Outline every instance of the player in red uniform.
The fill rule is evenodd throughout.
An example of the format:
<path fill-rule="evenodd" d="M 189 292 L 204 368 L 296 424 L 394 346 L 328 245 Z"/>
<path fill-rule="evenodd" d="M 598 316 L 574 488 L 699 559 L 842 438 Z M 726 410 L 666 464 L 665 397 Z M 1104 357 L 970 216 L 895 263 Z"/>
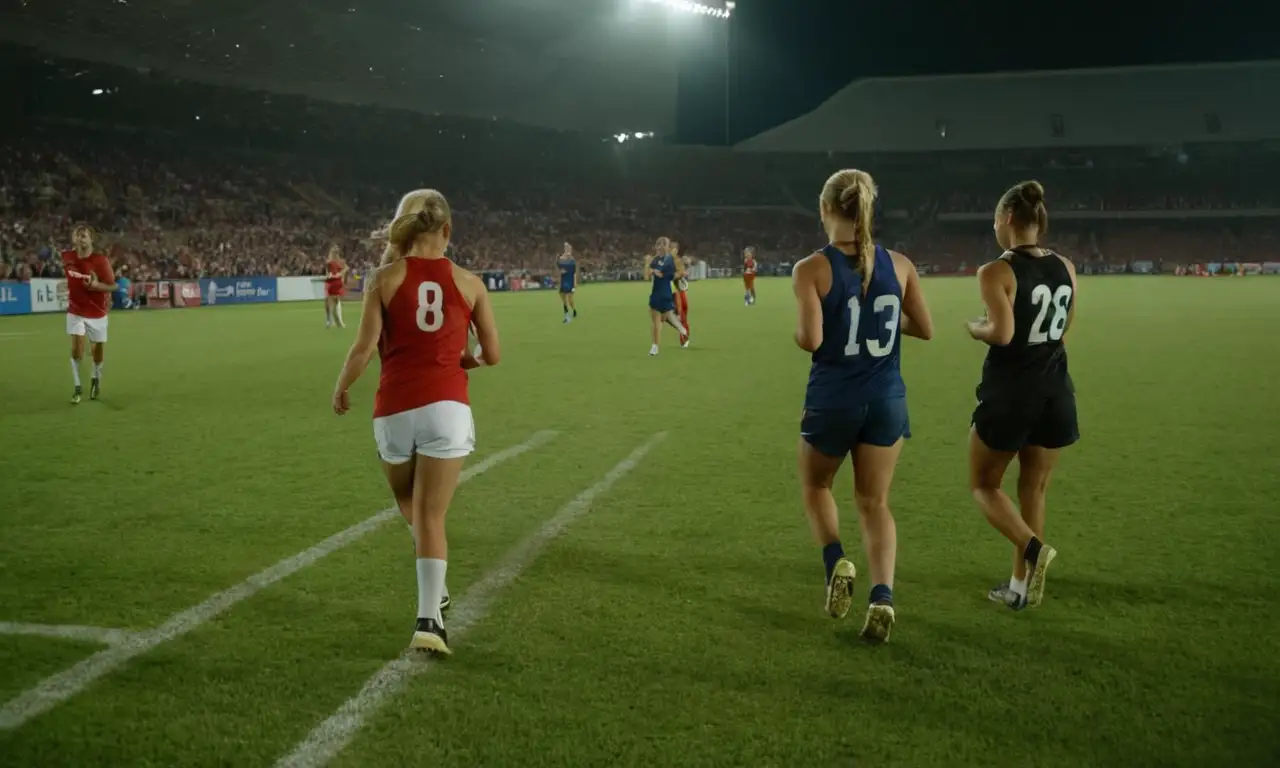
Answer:
<path fill-rule="evenodd" d="M 474 424 L 469 404 L 467 368 L 498 364 L 500 347 L 489 297 L 481 278 L 453 264 L 444 254 L 452 233 L 450 208 L 444 196 L 435 190 L 418 190 L 405 196 L 389 229 L 383 267 L 366 279 L 360 326 L 335 388 L 332 407 L 339 416 L 350 410 L 349 391 L 377 350 L 381 361 L 381 375 L 374 408 L 374 436 L 388 482 L 399 507 L 415 533 L 418 598 L 417 623 L 410 647 L 438 654 L 450 654 L 442 613 L 447 566 L 446 513 L 456 488 L 465 458 L 474 448 Z M 480 343 L 473 355 L 467 349 L 468 329 L 473 325 Z"/>
<path fill-rule="evenodd" d="M 71 365 L 75 389 L 71 401 L 75 405 L 82 401 L 80 362 L 83 358 L 86 335 L 92 347 L 93 372 L 89 397 L 96 400 L 100 395 L 101 380 L 104 358 L 104 348 L 108 335 L 108 312 L 111 294 L 116 288 L 115 277 L 108 259 L 93 248 L 94 229 L 89 225 L 81 222 L 73 227 L 72 239 L 75 249 L 61 253 L 68 289 L 67 333 L 71 338 Z"/>
<path fill-rule="evenodd" d="M 680 344 L 682 348 L 688 348 L 690 340 L 690 328 L 688 320 L 688 282 L 686 269 L 680 254 L 680 244 L 673 240 L 670 245 L 672 255 L 676 261 L 678 278 L 673 282 L 676 312 L 684 329 L 680 336 Z"/>
<path fill-rule="evenodd" d="M 345 328 L 342 312 L 342 298 L 345 294 L 345 280 L 349 270 L 345 262 L 341 257 L 341 247 L 334 243 L 330 248 L 326 264 L 325 289 L 325 300 L 326 328 L 330 328 L 335 323 L 341 328 Z"/>
<path fill-rule="evenodd" d="M 756 300 L 755 281 L 757 266 L 755 258 L 755 247 L 747 247 L 744 251 L 743 272 L 744 286 L 745 290 L 744 297 L 744 306 L 753 306 Z"/>

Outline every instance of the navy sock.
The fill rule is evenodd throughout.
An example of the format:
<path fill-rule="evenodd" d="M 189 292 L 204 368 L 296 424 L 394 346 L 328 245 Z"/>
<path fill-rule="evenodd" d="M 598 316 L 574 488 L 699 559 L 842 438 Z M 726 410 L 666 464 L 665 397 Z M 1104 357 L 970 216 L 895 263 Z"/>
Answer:
<path fill-rule="evenodd" d="M 826 577 L 826 582 L 830 582 L 836 562 L 844 557 L 844 551 L 842 547 L 841 542 L 837 540 L 824 546 L 822 553 L 825 567 Z"/>
<path fill-rule="evenodd" d="M 1034 535 L 1027 544 L 1024 551 L 1024 561 L 1034 566 L 1037 562 L 1042 548 L 1042 543 Z"/>
<path fill-rule="evenodd" d="M 883 584 L 875 584 L 871 590 L 869 600 L 870 604 L 885 604 L 892 605 L 893 601 L 893 591 L 890 586 Z"/>

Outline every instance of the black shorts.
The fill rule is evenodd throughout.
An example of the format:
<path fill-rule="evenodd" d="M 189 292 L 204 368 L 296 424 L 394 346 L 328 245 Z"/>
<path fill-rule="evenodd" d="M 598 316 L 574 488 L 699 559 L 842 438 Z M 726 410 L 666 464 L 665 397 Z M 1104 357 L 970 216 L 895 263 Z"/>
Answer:
<path fill-rule="evenodd" d="M 817 410 L 807 409 L 802 416 L 801 429 L 802 438 L 818 452 L 829 457 L 843 457 L 863 444 L 881 447 L 892 447 L 901 439 L 911 437 L 906 397 L 891 397 L 848 409 Z"/>
<path fill-rule="evenodd" d="M 1016 452 L 1027 446 L 1057 449 L 1072 445 L 1079 440 L 1079 433 L 1075 395 L 1069 391 L 1054 396 L 1036 397 L 1022 395 L 995 397 L 980 400 L 973 414 L 971 423 L 978 436 L 989 449 L 1005 452 Z"/>

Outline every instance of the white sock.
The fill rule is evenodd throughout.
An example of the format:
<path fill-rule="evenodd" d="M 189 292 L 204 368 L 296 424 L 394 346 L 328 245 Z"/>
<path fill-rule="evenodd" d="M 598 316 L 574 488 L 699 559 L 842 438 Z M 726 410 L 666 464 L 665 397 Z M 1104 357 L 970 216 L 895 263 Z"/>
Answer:
<path fill-rule="evenodd" d="M 1018 595 L 1025 598 L 1026 596 L 1027 585 L 1025 579 L 1019 579 L 1011 577 L 1010 584 L 1011 589 Z"/>
<path fill-rule="evenodd" d="M 343 318 L 342 305 L 339 301 L 335 306 L 335 311 L 337 323 L 341 325 L 344 324 Z"/>
<path fill-rule="evenodd" d="M 326 325 L 332 325 L 332 310 L 327 304 L 325 308 L 326 321 Z"/>
<path fill-rule="evenodd" d="M 673 315 L 667 321 L 671 326 L 678 330 L 681 335 L 685 335 L 686 331 L 678 318 Z"/>
<path fill-rule="evenodd" d="M 441 622 L 440 605 L 444 589 L 447 561 L 438 559 L 418 558 L 416 562 L 418 589 L 418 618 L 433 618 Z"/>
<path fill-rule="evenodd" d="M 81 381 L 79 365 L 79 361 L 71 358 L 71 367 L 73 375 L 74 384 L 77 388 L 81 386 Z"/>
<path fill-rule="evenodd" d="M 103 363 L 94 362 L 93 367 L 93 378 L 100 380 L 102 375 Z"/>

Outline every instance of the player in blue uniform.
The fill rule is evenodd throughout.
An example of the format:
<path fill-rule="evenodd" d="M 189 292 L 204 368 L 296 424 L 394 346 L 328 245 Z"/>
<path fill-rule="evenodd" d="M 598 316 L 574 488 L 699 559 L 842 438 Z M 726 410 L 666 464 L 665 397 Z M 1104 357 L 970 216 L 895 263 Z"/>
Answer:
<path fill-rule="evenodd" d="M 852 454 L 854 493 L 873 585 L 861 635 L 870 642 L 887 642 L 895 619 L 892 590 L 896 557 L 896 527 L 888 503 L 889 490 L 904 438 L 910 437 L 905 385 L 900 372 L 901 334 L 929 340 L 934 328 L 914 264 L 905 256 L 876 245 L 872 239 L 873 211 L 877 191 L 871 176 L 859 170 L 843 170 L 829 177 L 820 196 L 820 214 L 830 242 L 825 248 L 799 261 L 793 269 L 793 288 L 799 310 L 795 343 L 813 356 L 801 425 L 799 468 L 803 499 L 812 531 L 821 545 L 826 577 L 826 613 L 842 619 L 851 608 L 856 568 L 846 557 L 839 536 L 838 512 L 831 488 L 839 467 Z"/>
<path fill-rule="evenodd" d="M 662 236 L 655 244 L 655 255 L 646 262 L 645 279 L 652 282 L 649 300 L 651 323 L 652 345 L 649 353 L 652 357 L 659 353 L 659 347 L 661 326 L 664 321 L 677 330 L 682 338 L 688 333 L 675 314 L 675 301 L 672 286 L 674 280 L 683 278 L 685 273 L 682 263 L 670 251 L 670 239 Z"/>
<path fill-rule="evenodd" d="M 559 258 L 557 265 L 560 273 L 559 292 L 564 313 L 563 322 L 567 324 L 577 317 L 577 311 L 574 299 L 574 295 L 577 287 L 577 265 L 572 246 L 566 242 L 562 254 Z"/>
<path fill-rule="evenodd" d="M 987 316 L 968 325 L 973 338 L 988 344 L 970 436 L 970 489 L 989 522 L 1015 546 L 1011 580 L 990 590 L 989 598 L 1016 610 L 1038 606 L 1043 598 L 1046 571 L 1057 551 L 1043 542 L 1046 492 L 1061 450 L 1079 440 L 1074 386 L 1068 371 L 1065 338 L 1075 315 L 1076 273 L 1071 261 L 1038 244 L 1049 226 L 1043 186 L 1028 180 L 1008 189 L 997 205 L 993 226 L 998 244 L 1005 250 L 1001 257 L 979 268 L 978 279 Z M 1001 488 L 1005 472 L 1015 456 L 1019 464 L 1019 509 Z"/>

